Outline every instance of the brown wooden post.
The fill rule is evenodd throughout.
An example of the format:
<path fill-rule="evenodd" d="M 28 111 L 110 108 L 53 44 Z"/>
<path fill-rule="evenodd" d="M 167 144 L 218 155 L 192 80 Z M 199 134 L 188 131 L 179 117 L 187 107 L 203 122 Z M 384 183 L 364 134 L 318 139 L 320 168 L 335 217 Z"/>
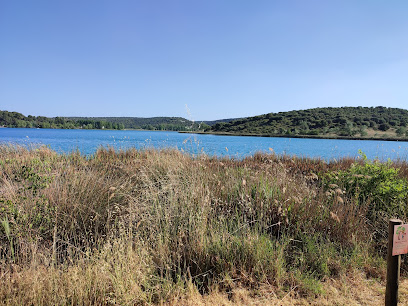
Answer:
<path fill-rule="evenodd" d="M 400 219 L 389 219 L 388 238 L 387 263 L 387 278 L 386 287 L 385 306 L 393 306 L 397 305 L 398 301 L 398 290 L 400 271 L 400 255 L 392 256 L 393 241 L 394 231 L 394 226 L 399 225 L 403 223 Z"/>

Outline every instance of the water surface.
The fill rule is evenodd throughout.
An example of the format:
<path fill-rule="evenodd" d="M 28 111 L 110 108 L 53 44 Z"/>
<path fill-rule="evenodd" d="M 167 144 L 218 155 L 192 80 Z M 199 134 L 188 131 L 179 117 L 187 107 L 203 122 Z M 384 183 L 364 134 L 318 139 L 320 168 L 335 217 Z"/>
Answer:
<path fill-rule="evenodd" d="M 204 153 L 208 155 L 225 156 L 240 158 L 252 155 L 257 152 L 274 152 L 278 154 L 286 154 L 307 157 L 320 157 L 328 160 L 346 156 L 357 156 L 359 148 L 371 159 L 377 158 L 384 159 L 390 158 L 394 159 L 398 158 L 407 159 L 408 153 L 408 142 L 388 141 L 355 140 L 317 139 L 287 138 L 259 137 L 188 134 L 164 131 L 104 130 L 73 130 L 51 129 L 0 128 L 0 143 L 37 144 L 47 145 L 59 153 L 68 153 L 78 149 L 83 154 L 93 154 L 101 146 L 110 146 L 117 149 L 136 148 L 175 148 L 193 154 Z"/>

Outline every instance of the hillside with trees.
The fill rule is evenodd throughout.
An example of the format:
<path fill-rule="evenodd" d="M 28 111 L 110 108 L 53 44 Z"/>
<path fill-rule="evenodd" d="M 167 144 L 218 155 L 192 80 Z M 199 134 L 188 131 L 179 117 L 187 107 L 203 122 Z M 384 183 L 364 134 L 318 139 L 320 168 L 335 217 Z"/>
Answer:
<path fill-rule="evenodd" d="M 85 120 L 96 121 L 104 121 L 109 122 L 112 124 L 121 124 L 127 129 L 157 130 L 178 131 L 203 130 L 209 127 L 207 124 L 194 122 L 180 117 L 153 117 L 149 118 L 135 117 L 67 117 L 69 119 L 82 124 Z"/>
<path fill-rule="evenodd" d="M 129 129 L 156 130 L 179 131 L 195 131 L 208 129 L 209 125 L 202 123 L 198 123 L 179 117 L 157 117 L 149 118 L 127 117 L 58 117 L 50 118 L 42 116 L 24 116 L 23 114 L 16 112 L 0 111 L 0 127 L 23 128 L 41 128 L 64 129 L 118 129 L 116 130 Z"/>
<path fill-rule="evenodd" d="M 408 121 L 408 111 L 403 109 L 382 107 L 362 107 L 318 108 L 294 111 L 264 114 L 259 116 L 238 119 L 231 122 L 220 122 L 205 130 L 211 133 L 221 133 L 237 135 L 283 136 L 294 137 L 320 137 L 335 138 L 339 137 L 352 138 L 404 138 L 408 137 L 407 129 Z"/>
<path fill-rule="evenodd" d="M 19 128 L 40 128 L 63 129 L 124 129 L 124 125 L 120 123 L 116 123 L 110 122 L 106 120 L 90 120 L 92 119 L 76 120 L 69 119 L 62 117 L 56 117 L 52 118 L 41 116 L 24 116 L 23 114 L 16 112 L 0 111 L 0 126 L 4 127 Z"/>
<path fill-rule="evenodd" d="M 216 134 L 241 135 L 300 137 L 343 138 L 382 139 L 408 139 L 408 110 L 388 107 L 359 107 L 319 108 L 266 114 L 252 117 L 233 119 L 222 119 L 213 121 L 195 122 L 179 117 L 154 117 L 150 118 L 130 117 L 62 117 L 26 116 L 17 112 L 0 111 L 0 127 L 28 128 L 79 129 L 130 129 L 198 132 L 203 131 Z"/>

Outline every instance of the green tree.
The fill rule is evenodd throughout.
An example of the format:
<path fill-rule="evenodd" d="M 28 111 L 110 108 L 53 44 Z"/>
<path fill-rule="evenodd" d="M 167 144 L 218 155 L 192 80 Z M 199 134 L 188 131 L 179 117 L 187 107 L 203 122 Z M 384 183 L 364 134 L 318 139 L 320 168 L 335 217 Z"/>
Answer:
<path fill-rule="evenodd" d="M 379 123 L 378 129 L 382 131 L 387 131 L 390 127 L 391 126 L 387 123 L 381 123 L 380 125 Z"/>
<path fill-rule="evenodd" d="M 396 134 L 400 137 L 404 136 L 406 133 L 406 128 L 401 126 L 402 127 L 400 127 L 396 130 Z"/>

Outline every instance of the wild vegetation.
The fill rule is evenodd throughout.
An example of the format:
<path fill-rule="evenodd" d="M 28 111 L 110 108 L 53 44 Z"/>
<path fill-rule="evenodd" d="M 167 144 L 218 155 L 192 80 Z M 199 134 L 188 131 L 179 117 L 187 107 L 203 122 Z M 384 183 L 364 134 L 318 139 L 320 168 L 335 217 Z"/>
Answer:
<path fill-rule="evenodd" d="M 81 123 L 83 120 L 104 121 L 109 122 L 113 124 L 118 124 L 122 125 L 127 129 L 157 130 L 180 131 L 192 131 L 203 130 L 209 126 L 204 123 L 195 122 L 179 117 L 153 117 L 149 118 L 133 117 L 91 117 L 87 118 L 79 117 L 71 117 L 68 119 L 71 119 Z"/>
<path fill-rule="evenodd" d="M 124 125 L 120 123 L 115 123 L 109 122 L 105 120 L 95 120 L 85 119 L 80 121 L 72 120 L 62 117 L 49 118 L 42 116 L 33 116 L 29 115 L 27 117 L 20 113 L 16 112 L 0 111 L 0 126 L 6 127 L 19 128 L 41 128 L 64 129 L 74 129 L 78 128 L 89 129 L 124 129 Z"/>
<path fill-rule="evenodd" d="M 342 107 L 336 108 L 328 107 L 286 112 L 273 113 L 252 117 L 239 119 L 229 122 L 219 122 L 206 130 L 210 132 L 221 132 L 235 134 L 248 134 L 270 136 L 290 136 L 294 137 L 299 136 L 342 137 L 348 138 L 352 137 L 367 138 L 408 138 L 407 130 L 408 120 L 408 111 L 403 109 L 382 107 Z"/>
<path fill-rule="evenodd" d="M 41 116 L 25 116 L 16 112 L 0 111 L 0 126 L 11 127 L 41 128 L 84 129 L 131 129 L 205 132 L 238 135 L 301 137 L 343 138 L 388 139 L 408 140 L 408 111 L 403 109 L 382 107 L 346 107 L 332 108 L 328 107 L 286 112 L 272 113 L 253 117 L 234 119 L 222 119 L 213 121 L 195 122 L 179 117 L 154 117 L 150 118 L 128 117 L 61 117 L 49 118 Z"/>
<path fill-rule="evenodd" d="M 203 297 L 223 296 L 223 302 L 244 303 L 243 297 L 260 301 L 319 301 L 327 306 L 342 302 L 330 300 L 334 297 L 347 296 L 378 288 L 377 295 L 381 296 L 384 285 L 387 219 L 391 217 L 407 218 L 408 164 L 404 161 L 383 163 L 367 160 L 363 153 L 356 159 L 346 158 L 332 162 L 270 154 L 259 154 L 240 160 L 210 157 L 203 155 L 193 157 L 175 150 L 137 150 L 117 151 L 101 148 L 92 156 L 84 156 L 77 152 L 61 156 L 46 147 L 29 148 L 1 145 L 0 153 L 0 302 L 4 304 L 102 304 L 139 304 L 172 303 L 198 304 Z M 359 292 L 351 293 L 350 284 L 358 284 Z M 407 296 L 402 294 L 401 301 L 408 301 Z"/>
<path fill-rule="evenodd" d="M 148 118 L 126 117 L 70 117 L 66 118 L 62 117 L 49 118 L 42 116 L 24 116 L 23 114 L 16 112 L 0 111 L 0 126 L 16 128 L 40 128 L 63 129 L 119 129 L 117 130 L 128 129 L 157 130 L 180 131 L 194 131 L 203 130 L 209 127 L 206 123 L 197 123 L 183 118 L 175 117 L 158 117 Z"/>

